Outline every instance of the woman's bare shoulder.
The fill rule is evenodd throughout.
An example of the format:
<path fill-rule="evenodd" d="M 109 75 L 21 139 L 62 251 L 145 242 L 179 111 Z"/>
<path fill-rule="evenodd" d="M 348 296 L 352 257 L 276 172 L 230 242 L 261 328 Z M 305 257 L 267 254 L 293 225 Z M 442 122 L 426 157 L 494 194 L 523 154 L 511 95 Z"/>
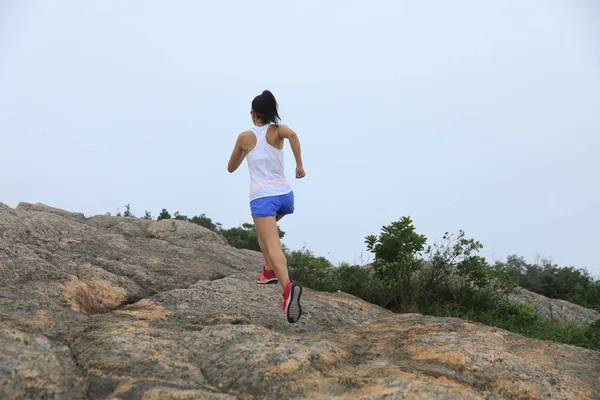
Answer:
<path fill-rule="evenodd" d="M 281 139 L 285 139 L 295 134 L 295 133 L 289 126 L 285 125 L 280 125 L 278 129 L 278 135 Z"/>

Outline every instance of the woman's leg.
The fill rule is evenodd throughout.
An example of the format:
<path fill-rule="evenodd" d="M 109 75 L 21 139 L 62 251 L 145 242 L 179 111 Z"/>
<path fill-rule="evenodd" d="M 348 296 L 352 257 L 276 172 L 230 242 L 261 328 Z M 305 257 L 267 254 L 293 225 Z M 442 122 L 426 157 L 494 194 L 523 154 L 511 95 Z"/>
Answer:
<path fill-rule="evenodd" d="M 287 268 L 287 262 L 283 252 L 277 226 L 277 223 L 279 216 L 257 217 L 253 216 L 254 221 L 260 244 L 267 266 L 273 269 L 282 287 L 285 287 L 290 281 Z"/>
<path fill-rule="evenodd" d="M 264 269 L 269 271 L 273 269 L 273 268 L 269 260 L 267 255 L 266 246 L 259 236 L 258 239 L 259 246 L 264 258 Z"/>
<path fill-rule="evenodd" d="M 263 255 L 264 259 L 265 270 L 269 271 L 274 269 L 273 268 L 267 256 L 266 249 L 266 247 L 259 234 L 258 239 L 259 246 Z M 285 216 L 283 215 L 277 215 L 276 218 L 277 223 L 280 220 Z M 253 218 L 255 218 L 254 215 Z"/>

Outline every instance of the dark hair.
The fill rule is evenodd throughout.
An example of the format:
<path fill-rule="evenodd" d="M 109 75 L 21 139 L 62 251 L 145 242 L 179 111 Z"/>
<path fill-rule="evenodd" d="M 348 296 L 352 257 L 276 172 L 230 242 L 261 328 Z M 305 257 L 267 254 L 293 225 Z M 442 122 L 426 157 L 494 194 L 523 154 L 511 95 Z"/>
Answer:
<path fill-rule="evenodd" d="M 272 122 L 279 125 L 280 119 L 278 112 L 278 105 L 276 100 L 273 94 L 268 90 L 264 90 L 261 95 L 255 97 L 252 103 L 252 110 L 257 114 L 257 118 L 264 122 Z"/>

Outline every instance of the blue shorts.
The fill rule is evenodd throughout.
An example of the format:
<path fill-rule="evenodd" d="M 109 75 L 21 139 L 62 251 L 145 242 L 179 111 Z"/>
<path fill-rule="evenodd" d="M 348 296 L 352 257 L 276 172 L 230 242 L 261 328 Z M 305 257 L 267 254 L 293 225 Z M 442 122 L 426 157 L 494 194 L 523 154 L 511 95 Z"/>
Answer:
<path fill-rule="evenodd" d="M 251 201 L 250 206 L 252 214 L 257 217 L 261 217 L 283 215 L 292 214 L 294 211 L 294 196 L 293 191 L 283 195 L 263 197 Z"/>

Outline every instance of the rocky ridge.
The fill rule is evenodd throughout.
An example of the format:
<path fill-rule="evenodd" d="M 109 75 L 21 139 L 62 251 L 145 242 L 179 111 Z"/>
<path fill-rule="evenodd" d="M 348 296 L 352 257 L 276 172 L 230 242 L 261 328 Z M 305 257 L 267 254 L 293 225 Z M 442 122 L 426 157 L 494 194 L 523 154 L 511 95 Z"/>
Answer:
<path fill-rule="evenodd" d="M 423 399 L 491 399 L 518 398 L 589 399 L 600 398 L 600 353 L 586 349 L 526 338 L 498 329 L 457 319 L 430 317 L 417 314 L 395 314 L 343 293 L 323 293 L 305 289 L 303 299 L 304 315 L 297 324 L 288 324 L 279 308 L 280 291 L 277 285 L 258 286 L 253 282 L 262 265 L 259 253 L 231 248 L 221 236 L 194 224 L 176 220 L 150 221 L 134 218 L 81 215 L 37 204 L 21 204 L 15 209 L 0 203 L 0 349 L 0 399 L 223 399 L 288 398 L 375 399 L 392 398 Z"/>

